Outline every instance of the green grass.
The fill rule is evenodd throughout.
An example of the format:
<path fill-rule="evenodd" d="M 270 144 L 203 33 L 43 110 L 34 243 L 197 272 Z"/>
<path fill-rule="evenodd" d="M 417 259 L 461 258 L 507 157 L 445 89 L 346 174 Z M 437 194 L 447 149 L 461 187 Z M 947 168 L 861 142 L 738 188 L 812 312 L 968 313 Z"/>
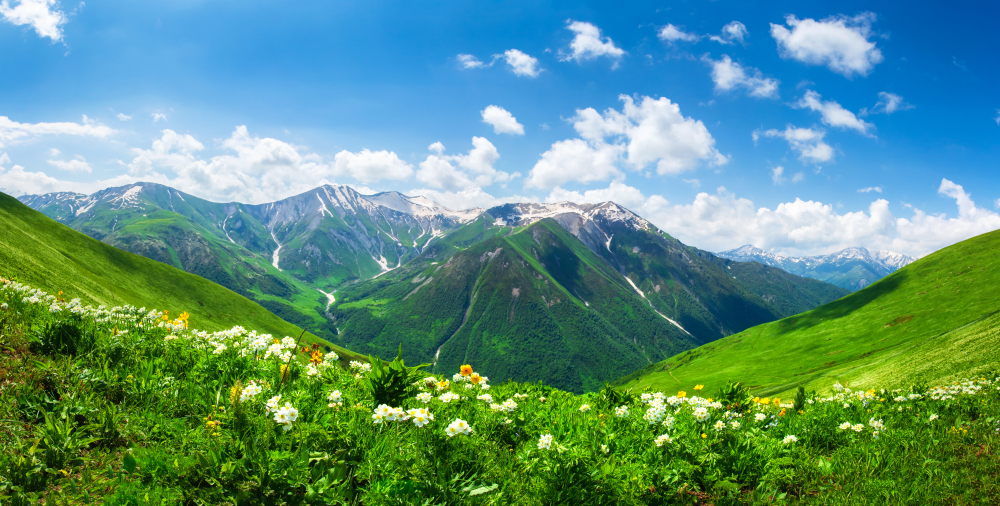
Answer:
<path fill-rule="evenodd" d="M 1000 342 L 996 312 L 1000 307 L 1000 230 L 972 238 L 934 253 L 857 292 L 807 312 L 751 328 L 721 340 L 687 351 L 619 380 L 619 384 L 635 388 L 687 389 L 698 383 L 713 388 L 732 380 L 745 382 L 762 395 L 783 394 L 801 385 L 825 390 L 834 380 L 864 388 L 871 384 L 902 385 L 917 381 L 938 381 L 1000 367 L 996 350 Z"/>
<path fill-rule="evenodd" d="M 0 286 L 0 369 L 4 395 L 0 407 L 0 504 L 203 505 L 483 505 L 548 506 L 552 505 L 929 504 L 997 504 L 1000 499 L 1000 389 L 1000 377 L 992 376 L 942 388 L 917 387 L 903 392 L 843 392 L 827 398 L 805 393 L 782 404 L 754 402 L 746 388 L 712 392 L 719 405 L 702 398 L 646 397 L 612 388 L 578 396 L 540 384 L 505 382 L 489 386 L 436 377 L 428 384 L 422 373 L 397 362 L 369 371 L 347 371 L 321 356 L 314 375 L 304 360 L 283 361 L 252 350 L 247 334 L 199 337 L 190 330 L 170 331 L 141 321 L 140 317 L 113 312 L 111 317 L 87 307 L 75 314 L 67 307 L 49 308 L 50 301 L 30 302 L 6 284 Z M 375 408 L 407 410 L 411 419 L 395 420 L 377 415 Z M 462 420 L 470 431 L 450 436 L 445 427 Z M 477 371 L 492 376 L 492 364 L 475 362 Z M 265 407 L 273 396 L 280 396 L 280 412 Z"/>
<path fill-rule="evenodd" d="M 298 337 L 301 329 L 279 318 L 264 308 L 242 296 L 203 278 L 150 259 L 129 253 L 91 238 L 32 210 L 8 195 L 0 193 L 0 275 L 54 293 L 62 291 L 64 299 L 79 298 L 90 304 L 120 305 L 125 304 L 169 311 L 173 314 L 189 312 L 191 326 L 210 331 L 242 325 L 278 336 L 290 335 Z M 342 356 L 354 356 L 350 351 L 334 346 Z M 327 343 L 308 333 L 306 341 Z"/>

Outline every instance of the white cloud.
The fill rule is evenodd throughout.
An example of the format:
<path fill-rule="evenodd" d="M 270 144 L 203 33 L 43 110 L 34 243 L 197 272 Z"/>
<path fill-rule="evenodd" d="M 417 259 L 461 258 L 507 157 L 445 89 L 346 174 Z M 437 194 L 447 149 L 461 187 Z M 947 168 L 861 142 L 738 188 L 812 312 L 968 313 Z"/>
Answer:
<path fill-rule="evenodd" d="M 49 123 L 21 123 L 13 121 L 5 116 L 0 116 L 0 149 L 11 144 L 28 140 L 44 135 L 69 135 L 93 137 L 104 139 L 118 132 L 106 126 L 98 124 L 85 116 L 82 123 L 63 122 Z"/>
<path fill-rule="evenodd" d="M 439 142 L 435 142 L 428 146 L 428 151 L 434 152 L 440 155 L 444 150 L 445 152 L 445 147 L 442 143 L 438 141 Z"/>
<path fill-rule="evenodd" d="M 509 112 L 503 108 L 495 105 L 488 105 L 481 113 L 483 122 L 493 126 L 494 133 L 499 134 L 503 133 L 519 135 L 524 135 L 524 126 L 517 122 L 516 118 Z"/>
<path fill-rule="evenodd" d="M 542 157 L 530 172 L 526 187 L 551 188 L 569 181 L 592 182 L 623 177 L 615 163 L 622 161 L 634 170 L 642 170 L 655 162 L 657 174 L 677 174 L 691 170 L 702 164 L 713 166 L 728 163 L 729 159 L 715 148 L 715 140 L 701 121 L 683 117 L 677 104 L 664 97 L 657 99 L 643 96 L 638 104 L 631 96 L 622 95 L 618 98 L 623 101 L 622 112 L 608 108 L 603 115 L 592 108 L 578 110 L 571 120 L 582 139 L 573 139 L 556 142 Z"/>
<path fill-rule="evenodd" d="M 413 173 L 412 167 L 400 159 L 395 153 L 384 150 L 374 151 L 364 149 L 356 153 L 344 150 L 335 155 L 332 174 L 336 176 L 349 176 L 363 183 L 373 183 L 384 179 L 391 180 L 408 179 Z"/>
<path fill-rule="evenodd" d="M 816 164 L 832 160 L 834 156 L 834 149 L 823 141 L 825 133 L 822 129 L 798 128 L 788 124 L 785 130 L 770 129 L 765 131 L 756 130 L 751 134 L 755 144 L 761 136 L 773 138 L 781 138 L 787 141 L 790 147 L 799 152 L 801 161 Z"/>
<path fill-rule="evenodd" d="M 474 56 L 470 54 L 459 54 L 456 58 L 462 66 L 466 69 L 480 68 L 486 66 L 483 62 L 479 60 Z"/>
<path fill-rule="evenodd" d="M 61 152 L 56 148 L 51 148 L 50 151 L 50 157 L 55 157 L 59 156 Z"/>
<path fill-rule="evenodd" d="M 869 130 L 874 129 L 874 125 L 859 119 L 854 113 L 844 108 L 838 103 L 834 101 L 821 101 L 820 94 L 812 90 L 807 90 L 806 94 L 792 107 L 808 109 L 821 113 L 821 121 L 826 125 L 839 128 L 854 130 L 861 134 L 871 136 Z"/>
<path fill-rule="evenodd" d="M 803 181 L 805 177 L 804 173 L 800 171 L 793 175 L 792 180 L 793 183 L 797 183 Z"/>
<path fill-rule="evenodd" d="M 771 169 L 771 176 L 773 185 L 779 185 L 783 184 L 786 179 L 783 175 L 784 173 L 784 167 L 781 166 L 777 166 Z"/>
<path fill-rule="evenodd" d="M 1000 228 L 1000 214 L 976 207 L 970 196 L 958 185 L 944 178 L 938 190 L 939 195 L 955 199 L 959 209 L 958 216 L 928 215 L 916 208 L 909 218 L 896 217 L 889 209 L 889 202 L 880 198 L 871 203 L 867 210 L 839 213 L 834 205 L 798 199 L 780 204 L 773 209 L 755 206 L 751 200 L 740 198 L 721 187 L 713 194 L 701 191 L 690 204 L 672 205 L 660 195 L 644 196 L 640 190 L 614 181 L 607 189 L 590 190 L 582 193 L 555 188 L 545 200 L 551 202 L 566 200 L 581 202 L 599 202 L 612 200 L 634 211 L 683 242 L 710 251 L 720 251 L 751 243 L 766 250 L 793 255 L 807 255 L 828 253 L 852 246 L 862 246 L 874 250 L 886 249 L 914 256 L 921 256 L 959 241 Z"/>
<path fill-rule="evenodd" d="M 60 160 L 47 160 L 47 163 L 61 170 L 72 172 L 81 172 L 92 173 L 92 168 L 83 156 L 77 155 L 75 159 L 66 161 Z M 52 156 L 57 156 L 59 150 L 52 150 L 55 152 Z"/>
<path fill-rule="evenodd" d="M 615 67 L 617 66 L 617 62 L 626 52 L 614 44 L 610 37 L 602 37 L 600 29 L 592 23 L 568 20 L 567 28 L 576 34 L 570 44 L 571 53 L 565 54 L 560 51 L 562 61 L 575 60 L 579 62 L 605 56 L 616 60 Z"/>
<path fill-rule="evenodd" d="M 482 137 L 472 137 L 473 147 L 466 155 L 443 156 L 444 146 L 437 142 L 429 147 L 437 154 L 428 155 L 424 161 L 420 163 L 416 175 L 416 179 L 432 187 L 452 192 L 477 187 L 489 186 L 495 183 L 506 183 L 518 175 L 495 170 L 494 165 L 500 156 L 494 145 Z"/>
<path fill-rule="evenodd" d="M 871 192 L 882 193 L 883 189 L 882 188 L 877 186 L 872 186 L 874 187 L 869 187 L 863 188 L 856 190 L 860 193 L 869 193 Z"/>
<path fill-rule="evenodd" d="M 155 123 L 161 120 L 166 121 L 167 121 L 167 117 L 165 114 L 157 113 L 152 113 L 151 116 L 153 119 L 154 123 Z"/>
<path fill-rule="evenodd" d="M 554 143 L 548 151 L 544 152 L 529 174 L 525 186 L 531 188 L 549 188 L 572 181 L 587 183 L 625 177 L 616 167 L 615 162 L 620 157 L 623 146 L 607 144 L 600 142 L 592 144 L 582 139 L 569 139 Z"/>
<path fill-rule="evenodd" d="M 759 69 L 753 68 L 746 68 L 734 61 L 727 55 L 723 55 L 721 60 L 715 61 L 706 55 L 702 59 L 712 67 L 712 76 L 716 91 L 729 91 L 740 88 L 745 89 L 750 96 L 765 97 L 777 98 L 779 81 L 772 78 L 765 78 Z"/>
<path fill-rule="evenodd" d="M 994 206 L 999 209 L 1000 209 L 1000 199 L 996 199 L 994 202 Z"/>
<path fill-rule="evenodd" d="M 122 113 L 119 113 L 115 116 L 121 121 L 128 121 L 132 119 L 132 116 L 126 115 Z"/>
<path fill-rule="evenodd" d="M 913 109 L 915 106 L 905 102 L 902 96 L 888 92 L 878 92 L 879 100 L 871 110 L 863 109 L 859 115 L 864 116 L 871 114 L 878 114 L 880 113 L 891 114 L 898 111 Z"/>
<path fill-rule="evenodd" d="M 771 35 L 777 41 L 781 57 L 794 59 L 807 64 L 827 66 L 830 70 L 850 78 L 856 74 L 865 76 L 879 63 L 883 61 L 883 55 L 874 42 L 867 40 L 873 35 L 871 25 L 875 18 L 875 14 L 868 12 L 852 17 L 840 15 L 817 21 L 811 18 L 800 20 L 793 15 L 788 15 L 785 21 L 791 30 L 781 25 L 771 23 Z"/>
<path fill-rule="evenodd" d="M 680 41 L 687 42 L 693 42 L 698 40 L 701 37 L 692 33 L 685 32 L 674 25 L 668 24 L 658 31 L 657 35 L 659 39 L 669 43 L 672 43 Z"/>
<path fill-rule="evenodd" d="M 66 24 L 68 20 L 67 16 L 58 9 L 58 2 L 54 0 L 21 0 L 16 6 L 11 7 L 8 0 L 3 0 L 0 4 L 0 13 L 7 22 L 16 25 L 30 25 L 40 37 L 47 37 L 54 41 L 61 41 L 63 37 L 62 25 Z"/>
<path fill-rule="evenodd" d="M 517 49 L 509 49 L 503 53 L 502 57 L 515 75 L 531 77 L 537 77 L 542 70 L 538 66 L 538 59 L 531 56 Z M 494 58 L 495 59 L 501 55 L 499 55 Z"/>
<path fill-rule="evenodd" d="M 1000 109 L 997 109 L 997 118 L 996 116 L 995 121 L 999 127 L 1000 125 Z"/>
<path fill-rule="evenodd" d="M 743 44 L 745 39 L 748 35 L 748 31 L 745 25 L 738 21 L 732 21 L 723 27 L 719 36 L 711 36 L 709 40 L 728 45 L 736 42 Z"/>

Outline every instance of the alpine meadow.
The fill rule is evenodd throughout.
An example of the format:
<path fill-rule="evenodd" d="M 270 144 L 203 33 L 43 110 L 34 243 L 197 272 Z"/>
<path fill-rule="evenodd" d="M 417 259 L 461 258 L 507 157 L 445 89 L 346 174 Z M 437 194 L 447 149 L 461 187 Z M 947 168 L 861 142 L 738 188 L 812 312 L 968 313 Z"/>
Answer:
<path fill-rule="evenodd" d="M 368 506 L 395 505 L 1000 505 L 1000 183 L 1000 108 L 995 89 L 998 4 L 937 5 L 697 0 L 682 2 L 443 2 L 432 5 L 374 2 L 243 3 L 4 0 L 0 8 L 0 266 L 0 505 Z"/>

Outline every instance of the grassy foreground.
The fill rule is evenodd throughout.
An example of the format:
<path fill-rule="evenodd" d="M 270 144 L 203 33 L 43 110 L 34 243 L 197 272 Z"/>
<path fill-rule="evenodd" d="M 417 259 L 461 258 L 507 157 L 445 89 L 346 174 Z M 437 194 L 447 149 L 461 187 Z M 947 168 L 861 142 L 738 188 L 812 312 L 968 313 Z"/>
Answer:
<path fill-rule="evenodd" d="M 883 387 L 895 388 L 918 382 L 946 382 L 1000 366 L 1000 317 L 996 316 L 1000 310 L 1000 231 L 993 231 L 944 248 L 905 267 L 862 290 L 804 313 L 755 327 L 654 364 L 619 381 L 623 385 L 637 388 L 676 389 L 695 382 L 715 387 L 737 380 L 749 384 L 758 395 L 776 395 L 793 391 L 798 385 L 827 391 L 834 380 L 859 388 Z"/>
<path fill-rule="evenodd" d="M 735 384 L 708 395 L 698 384 L 675 395 L 609 389 L 579 397 L 538 384 L 493 384 L 467 366 L 450 378 L 428 377 L 398 361 L 383 366 L 352 363 L 349 372 L 340 368 L 334 355 L 238 327 L 213 333 L 189 330 L 185 319 L 129 307 L 105 309 L 89 307 L 4 280 L 0 289 L 0 504 L 202 505 L 399 504 L 995 504 L 999 501 L 1000 381 L 992 375 L 938 387 L 915 386 L 905 391 L 851 391 L 837 385 L 829 398 L 802 391 L 793 399 L 754 398 Z"/>

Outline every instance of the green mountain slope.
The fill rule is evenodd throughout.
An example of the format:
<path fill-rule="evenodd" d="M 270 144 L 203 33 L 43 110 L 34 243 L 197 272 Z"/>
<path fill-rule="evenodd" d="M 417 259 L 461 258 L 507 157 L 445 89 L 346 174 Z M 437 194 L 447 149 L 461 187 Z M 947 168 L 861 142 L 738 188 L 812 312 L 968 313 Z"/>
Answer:
<path fill-rule="evenodd" d="M 1000 307 L 1000 267 L 997 252 L 1000 247 L 1000 230 L 952 245 L 907 266 L 860 291 L 807 312 L 753 328 L 678 355 L 621 379 L 618 384 L 641 388 L 649 385 L 661 389 L 688 388 L 698 382 L 712 388 L 733 380 L 743 381 L 761 395 L 781 394 L 802 385 L 825 390 L 836 380 L 860 388 L 876 384 L 902 385 L 916 381 L 944 381 L 954 377 L 998 367 L 996 348 L 1000 342 L 996 326 Z"/>
<path fill-rule="evenodd" d="M 555 222 L 546 218 L 513 234 L 483 240 L 442 262 L 432 262 L 408 279 L 395 282 L 374 281 L 341 290 L 332 311 L 340 325 L 342 344 L 358 351 L 388 355 L 402 342 L 406 360 L 434 362 L 438 371 L 456 370 L 462 363 L 490 363 L 493 382 L 514 378 L 526 381 L 544 380 L 548 384 L 575 391 L 591 390 L 623 371 L 633 370 L 697 344 L 694 339 L 653 311 L 610 266 Z"/>
<path fill-rule="evenodd" d="M 105 244 L 54 221 L 5 194 L 0 194 L 0 275 L 54 293 L 62 290 L 67 298 L 80 297 L 85 303 L 113 305 L 128 304 L 168 310 L 175 314 L 185 311 L 189 313 L 191 326 L 212 332 L 239 325 L 280 336 L 291 335 L 298 336 L 301 329 L 283 320 L 252 301 L 203 278 Z M 337 351 L 346 357 L 356 355 L 336 346 Z M 311 334 L 307 334 L 309 342 L 324 342 Z"/>

